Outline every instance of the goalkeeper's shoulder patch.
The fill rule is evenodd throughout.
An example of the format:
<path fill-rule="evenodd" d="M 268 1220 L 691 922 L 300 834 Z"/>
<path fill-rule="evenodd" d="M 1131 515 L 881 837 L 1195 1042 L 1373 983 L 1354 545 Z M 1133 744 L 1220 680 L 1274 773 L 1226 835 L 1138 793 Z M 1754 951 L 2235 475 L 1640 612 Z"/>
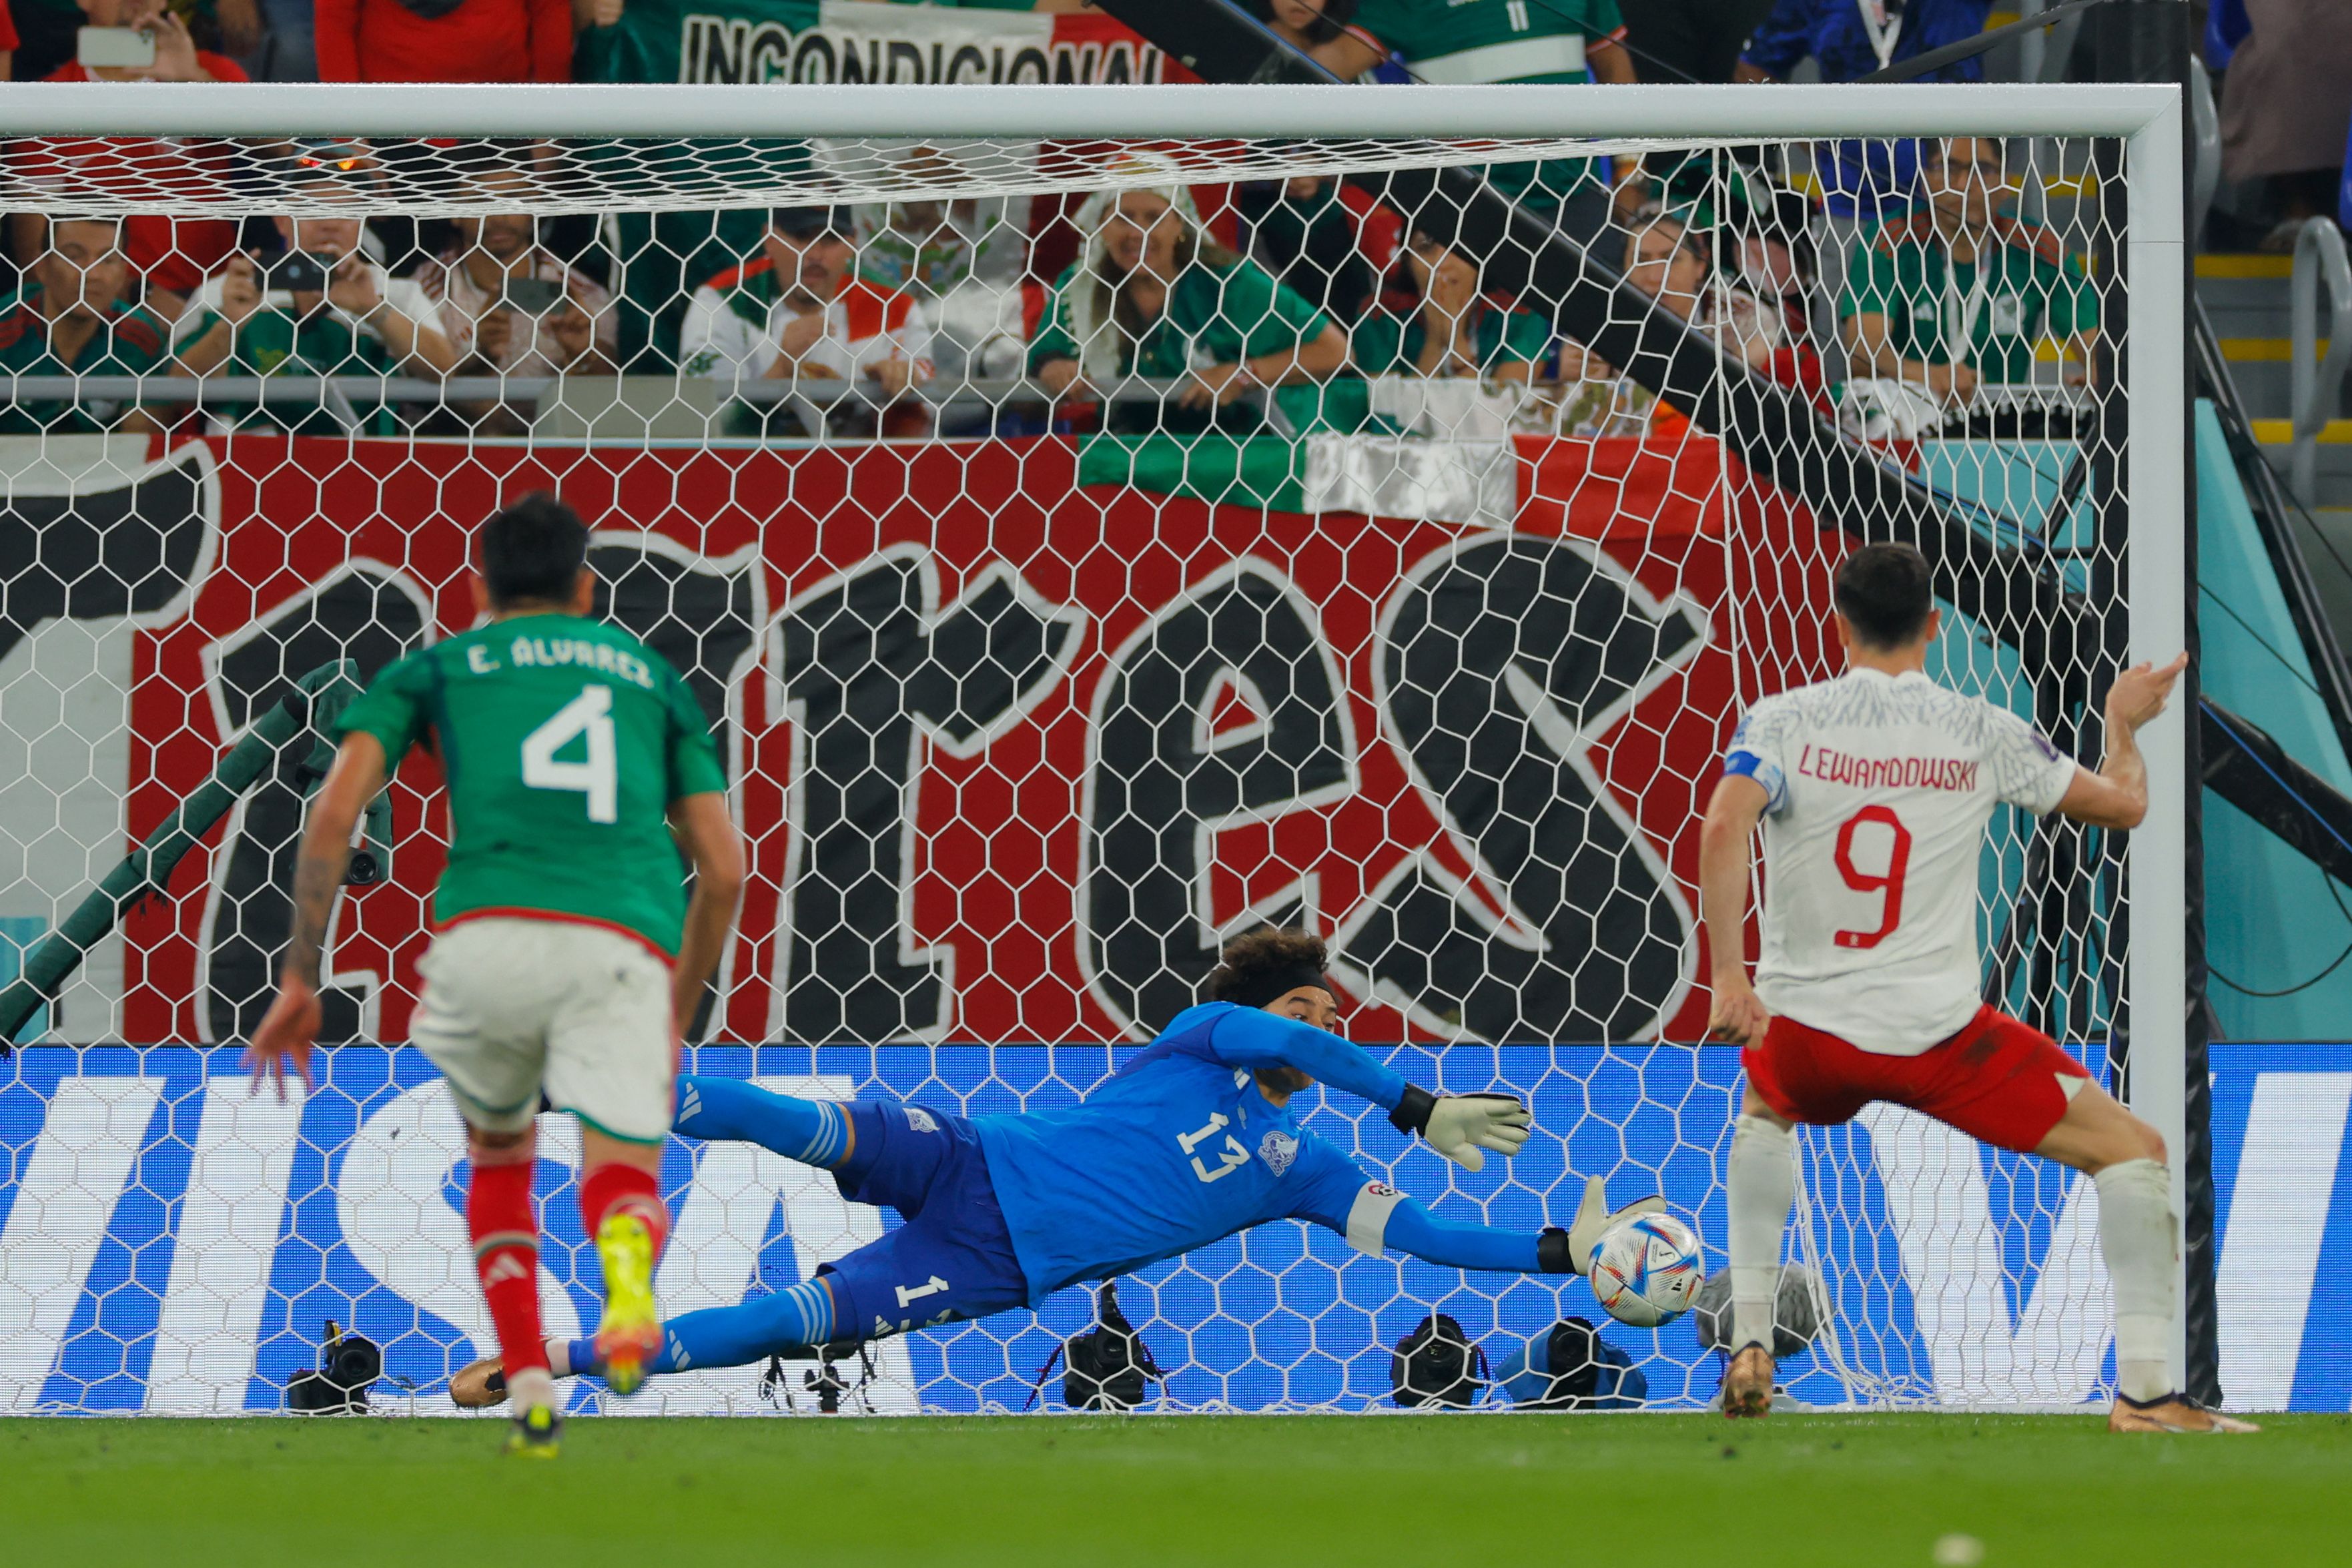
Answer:
<path fill-rule="evenodd" d="M 1376 1258 L 1382 1255 L 1385 1246 L 1385 1230 L 1391 1214 L 1403 1199 L 1402 1192 L 1381 1182 L 1367 1182 L 1359 1191 L 1348 1215 L 1345 1235 L 1349 1244 L 1359 1251 Z"/>

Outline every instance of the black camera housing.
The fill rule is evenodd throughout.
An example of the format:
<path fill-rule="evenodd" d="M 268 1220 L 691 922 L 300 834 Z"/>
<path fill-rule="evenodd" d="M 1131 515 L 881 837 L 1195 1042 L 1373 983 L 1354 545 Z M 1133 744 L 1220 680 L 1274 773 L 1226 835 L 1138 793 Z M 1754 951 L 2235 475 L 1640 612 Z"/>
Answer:
<path fill-rule="evenodd" d="M 267 269 L 266 285 L 269 289 L 324 294 L 334 260 L 300 251 L 289 251 L 274 259 Z"/>

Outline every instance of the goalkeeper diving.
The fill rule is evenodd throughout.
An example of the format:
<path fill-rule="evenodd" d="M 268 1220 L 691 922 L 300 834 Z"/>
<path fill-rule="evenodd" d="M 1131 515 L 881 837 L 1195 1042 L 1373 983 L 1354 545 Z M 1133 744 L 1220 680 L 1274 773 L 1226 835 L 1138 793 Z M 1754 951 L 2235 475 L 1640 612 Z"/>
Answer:
<path fill-rule="evenodd" d="M 772 1093 L 734 1079 L 683 1078 L 673 1131 L 688 1139 L 747 1141 L 832 1173 L 845 1199 L 895 1209 L 905 1224 L 782 1292 L 668 1319 L 652 1373 L 746 1364 L 1040 1304 L 1060 1288 L 1127 1273 L 1278 1218 L 1312 1221 L 1372 1257 L 1391 1247 L 1443 1267 L 1517 1273 L 1578 1273 L 1608 1224 L 1663 1206 L 1653 1197 L 1608 1215 L 1598 1178 L 1589 1181 L 1572 1227 L 1525 1232 L 1442 1221 L 1300 1124 L 1299 1093 L 1318 1081 L 1382 1107 L 1391 1122 L 1470 1171 L 1521 1149 L 1532 1125 L 1524 1103 L 1507 1094 L 1432 1095 L 1339 1037 L 1323 942 L 1303 931 L 1265 929 L 1229 943 L 1207 984 L 1212 1000 L 1184 1012 L 1084 1102 L 1062 1110 L 974 1118 L 881 1099 L 839 1103 Z M 488 1357 L 452 1379 L 459 1405 L 492 1405 L 506 1397 L 500 1360 Z M 602 1373 L 594 1340 L 549 1341 L 548 1363 L 556 1377 Z"/>

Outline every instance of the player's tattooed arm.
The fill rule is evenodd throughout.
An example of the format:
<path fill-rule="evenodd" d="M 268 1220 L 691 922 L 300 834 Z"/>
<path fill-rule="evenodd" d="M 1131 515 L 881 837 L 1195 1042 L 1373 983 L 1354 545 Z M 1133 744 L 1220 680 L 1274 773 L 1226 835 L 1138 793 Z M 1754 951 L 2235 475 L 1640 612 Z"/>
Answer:
<path fill-rule="evenodd" d="M 285 973 L 315 991 L 320 983 L 323 948 L 336 895 L 343 884 L 351 852 L 351 839 L 366 805 L 383 786 L 383 745 L 371 734 L 348 736 L 311 805 L 294 876 L 292 934 L 285 963 Z"/>
<path fill-rule="evenodd" d="M 1717 784 L 1701 827 L 1700 878 L 1704 921 L 1710 952 L 1710 1037 L 1738 1045 L 1759 1044 L 1770 1017 L 1751 984 L 1744 949 L 1751 870 L 1750 847 L 1755 826 L 1769 802 L 1769 792 L 1751 776 L 1727 773 Z"/>
<path fill-rule="evenodd" d="M 281 973 L 279 993 L 255 1035 L 244 1059 L 257 1086 L 265 1078 L 274 1082 L 281 1098 L 289 1071 L 307 1087 L 311 1083 L 309 1058 L 320 1022 L 320 984 L 322 950 L 337 889 L 341 886 L 351 850 L 351 839 L 365 805 L 383 788 L 386 768 L 383 745 L 373 735 L 361 731 L 347 737 L 312 804 L 299 851 L 295 876 L 293 934 Z"/>
<path fill-rule="evenodd" d="M 2105 701 L 2105 751 L 2097 771 L 2078 767 L 2057 809 L 2067 817 L 2094 826 L 2126 830 L 2137 826 L 2147 815 L 2148 797 L 2147 765 L 2135 740 L 2137 731 L 2163 712 L 2189 658 L 2185 651 L 2162 668 L 2145 662 L 2118 673 Z"/>
<path fill-rule="evenodd" d="M 725 795 L 714 792 L 678 797 L 669 807 L 670 825 L 695 871 L 695 883 L 684 925 L 684 936 L 673 972 L 674 1011 L 677 1028 L 681 1037 L 692 1025 L 709 979 L 715 969 L 738 905 L 744 876 L 744 860 L 740 836 L 728 812 Z"/>
<path fill-rule="evenodd" d="M 286 972 L 314 990 L 320 985 L 322 950 L 334 897 L 344 877 L 348 847 L 340 854 L 315 855 L 306 847 L 298 863 L 295 878 L 293 929 L 285 963 Z"/>

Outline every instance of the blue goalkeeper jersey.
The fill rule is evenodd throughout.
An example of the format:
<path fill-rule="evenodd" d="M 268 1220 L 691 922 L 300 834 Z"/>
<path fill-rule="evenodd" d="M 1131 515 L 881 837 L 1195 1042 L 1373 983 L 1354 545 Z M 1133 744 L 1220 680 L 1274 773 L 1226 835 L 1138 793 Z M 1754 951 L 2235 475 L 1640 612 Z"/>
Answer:
<path fill-rule="evenodd" d="M 1083 1103 L 1060 1110 L 974 1119 L 996 1198 L 1035 1307 L 1061 1286 L 1130 1271 L 1270 1220 L 1292 1216 L 1325 1225 L 1377 1256 L 1382 1226 L 1399 1201 L 1394 1192 L 1369 1178 L 1350 1156 L 1298 1125 L 1298 1096 L 1277 1109 L 1255 1087 L 1255 1068 L 1285 1065 L 1391 1110 L 1407 1087 L 1402 1077 L 1333 1034 L 1257 1009 L 1213 1003 L 1189 1009 Z"/>

